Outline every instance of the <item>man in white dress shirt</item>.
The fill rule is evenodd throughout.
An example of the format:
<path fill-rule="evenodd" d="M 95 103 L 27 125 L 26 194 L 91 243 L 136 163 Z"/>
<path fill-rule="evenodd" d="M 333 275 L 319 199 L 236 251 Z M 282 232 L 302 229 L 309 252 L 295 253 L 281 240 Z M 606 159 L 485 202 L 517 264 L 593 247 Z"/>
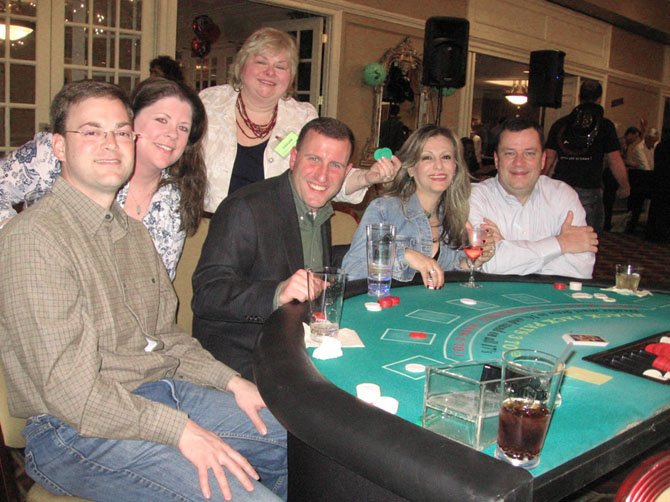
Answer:
<path fill-rule="evenodd" d="M 498 173 L 496 177 L 473 185 L 470 203 L 470 222 L 474 225 L 483 224 L 496 242 L 496 252 L 493 258 L 483 266 L 483 270 L 488 273 L 525 275 L 530 274 L 556 275 L 579 278 L 591 278 L 598 244 L 597 236 L 592 227 L 586 225 L 585 212 L 575 191 L 566 183 L 541 175 L 547 154 L 543 149 L 543 132 L 536 123 L 522 118 L 512 118 L 503 123 L 494 155 L 494 160 Z"/>

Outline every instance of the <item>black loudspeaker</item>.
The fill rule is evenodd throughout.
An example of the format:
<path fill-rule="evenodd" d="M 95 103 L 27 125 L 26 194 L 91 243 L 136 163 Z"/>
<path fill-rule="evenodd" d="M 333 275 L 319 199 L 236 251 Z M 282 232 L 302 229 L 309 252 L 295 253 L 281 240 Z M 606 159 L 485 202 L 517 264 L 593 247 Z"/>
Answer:
<path fill-rule="evenodd" d="M 423 74 L 422 83 L 426 86 L 435 87 L 462 88 L 465 84 L 466 68 L 468 48 L 469 22 L 465 19 L 445 17 L 432 17 L 427 19 L 425 29 L 423 64 Z"/>
<path fill-rule="evenodd" d="M 541 106 L 555 108 L 560 108 L 562 103 L 562 96 L 564 77 L 564 71 L 563 67 L 564 63 L 565 53 L 557 50 L 531 51 L 530 60 L 528 90 L 528 96 L 530 104 L 534 106 Z"/>

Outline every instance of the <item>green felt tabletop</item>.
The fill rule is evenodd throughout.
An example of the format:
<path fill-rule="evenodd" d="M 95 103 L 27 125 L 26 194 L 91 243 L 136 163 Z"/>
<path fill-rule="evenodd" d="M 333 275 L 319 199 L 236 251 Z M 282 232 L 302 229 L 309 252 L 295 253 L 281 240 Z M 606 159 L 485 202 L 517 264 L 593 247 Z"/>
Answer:
<path fill-rule="evenodd" d="M 461 361 L 498 359 L 504 350 L 516 348 L 533 348 L 559 355 L 565 346 L 562 334 L 579 333 L 600 335 L 611 343 L 606 347 L 578 346 L 568 362 L 568 367 L 582 368 L 610 378 L 607 382 L 598 384 L 566 376 L 561 391 L 563 404 L 555 411 L 541 456 L 541 464 L 530 472 L 537 476 L 605 442 L 635 423 L 655 415 L 670 407 L 670 386 L 614 370 L 583 360 L 585 356 L 670 330 L 670 295 L 658 294 L 641 298 L 605 292 L 617 302 L 608 303 L 597 299 L 574 299 L 570 290 L 555 290 L 552 284 L 490 282 L 477 289 L 464 288 L 455 283 L 447 283 L 442 290 L 428 290 L 420 285 L 393 289 L 392 294 L 400 297 L 400 305 L 377 312 L 366 311 L 364 303 L 375 300 L 365 294 L 345 300 L 341 327 L 355 329 L 366 348 L 345 348 L 343 357 L 324 361 L 312 359 L 320 372 L 340 388 L 354 395 L 356 385 L 363 382 L 378 383 L 384 396 L 391 396 L 399 400 L 398 416 L 416 424 L 421 425 L 425 374 L 407 371 L 406 364 L 441 365 Z M 475 299 L 477 305 L 464 305 L 461 298 Z M 584 287 L 586 293 L 603 293 L 599 289 Z M 485 453 L 493 455 L 494 445 L 484 449 Z"/>

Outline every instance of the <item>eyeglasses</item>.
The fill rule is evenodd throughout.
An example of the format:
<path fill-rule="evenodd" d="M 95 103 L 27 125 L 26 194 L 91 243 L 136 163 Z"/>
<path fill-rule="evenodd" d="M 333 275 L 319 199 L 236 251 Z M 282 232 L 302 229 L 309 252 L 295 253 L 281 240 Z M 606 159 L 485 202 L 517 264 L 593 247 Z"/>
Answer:
<path fill-rule="evenodd" d="M 138 134 L 129 129 L 122 129 L 109 131 L 105 131 L 101 129 L 93 128 L 86 128 L 79 130 L 66 130 L 65 133 L 71 133 L 80 134 L 85 141 L 92 142 L 101 142 L 106 140 L 108 133 L 112 135 L 117 142 L 124 142 L 122 143 L 133 142 L 138 136 Z"/>

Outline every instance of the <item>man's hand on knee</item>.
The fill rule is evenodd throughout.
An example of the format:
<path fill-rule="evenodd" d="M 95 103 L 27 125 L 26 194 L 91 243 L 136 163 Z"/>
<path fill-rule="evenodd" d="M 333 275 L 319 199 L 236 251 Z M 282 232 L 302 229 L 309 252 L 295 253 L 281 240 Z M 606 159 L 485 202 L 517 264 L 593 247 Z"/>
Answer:
<path fill-rule="evenodd" d="M 259 480 L 259 476 L 246 458 L 231 447 L 215 434 L 203 428 L 193 421 L 188 420 L 177 446 L 181 452 L 197 469 L 199 482 L 203 496 L 207 499 L 211 498 L 211 489 L 209 485 L 208 472 L 211 469 L 217 481 L 224 499 L 231 500 L 232 494 L 223 467 L 227 468 L 240 482 L 246 490 L 252 491 L 254 487 L 249 477 Z"/>
<path fill-rule="evenodd" d="M 236 402 L 238 406 L 249 418 L 261 435 L 267 435 L 267 428 L 259 414 L 260 410 L 266 407 L 266 406 L 255 384 L 239 376 L 235 376 L 229 382 L 227 386 L 227 390 L 232 393 L 235 397 Z"/>

